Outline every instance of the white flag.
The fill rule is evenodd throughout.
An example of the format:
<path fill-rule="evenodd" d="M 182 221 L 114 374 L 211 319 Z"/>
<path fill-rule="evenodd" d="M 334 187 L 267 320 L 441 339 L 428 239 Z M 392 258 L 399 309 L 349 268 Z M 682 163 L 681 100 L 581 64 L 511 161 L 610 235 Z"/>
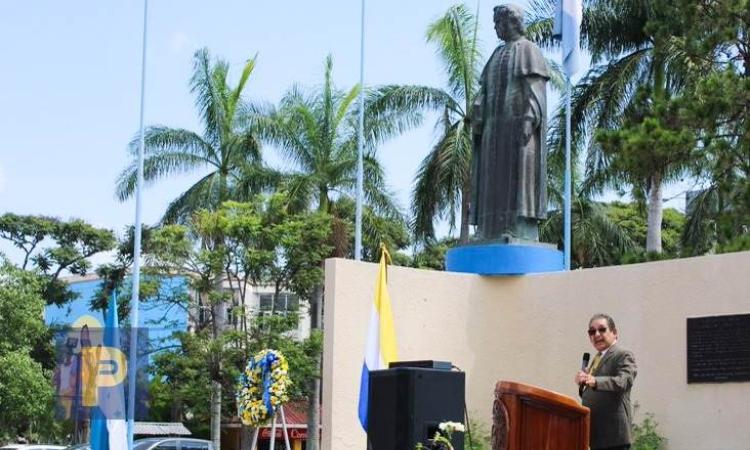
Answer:
<path fill-rule="evenodd" d="M 566 74 L 570 77 L 579 71 L 581 63 L 580 48 L 580 31 L 583 13 L 582 8 L 582 0 L 557 0 L 556 5 L 553 32 L 553 37 L 561 39 L 562 43 L 562 61 Z"/>

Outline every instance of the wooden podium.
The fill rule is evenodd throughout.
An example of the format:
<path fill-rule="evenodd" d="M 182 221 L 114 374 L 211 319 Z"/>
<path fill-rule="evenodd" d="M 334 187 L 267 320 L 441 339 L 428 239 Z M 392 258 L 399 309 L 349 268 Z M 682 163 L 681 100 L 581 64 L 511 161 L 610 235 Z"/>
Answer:
<path fill-rule="evenodd" d="M 496 384 L 493 411 L 492 450 L 587 450 L 589 446 L 589 408 L 582 406 L 573 398 L 551 391 L 522 383 L 507 381 L 501 381 Z"/>

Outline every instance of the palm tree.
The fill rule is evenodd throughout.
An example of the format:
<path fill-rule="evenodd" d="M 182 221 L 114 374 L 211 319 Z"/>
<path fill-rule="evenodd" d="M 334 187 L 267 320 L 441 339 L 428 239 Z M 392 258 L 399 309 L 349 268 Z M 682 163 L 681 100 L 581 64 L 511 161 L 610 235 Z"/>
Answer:
<path fill-rule="evenodd" d="M 261 167 L 261 148 L 254 134 L 254 124 L 259 122 L 251 120 L 258 110 L 242 101 L 242 94 L 255 65 L 255 58 L 248 60 L 243 67 L 238 84 L 231 88 L 228 80 L 229 64 L 220 60 L 212 63 L 208 49 L 202 49 L 195 52 L 193 73 L 190 83 L 191 91 L 196 97 L 195 102 L 204 126 L 203 134 L 184 129 L 161 126 L 149 126 L 144 133 L 144 180 L 149 182 L 183 173 L 188 173 L 206 169 L 210 172 L 185 191 L 168 206 L 162 220 L 167 223 L 185 220 L 192 212 L 202 208 L 214 209 L 224 201 L 233 197 L 243 197 L 239 181 L 246 180 L 242 186 L 248 187 L 246 174 L 253 173 L 256 190 L 274 180 L 273 173 Z M 128 199 L 135 191 L 139 137 L 137 136 L 128 144 L 133 160 L 117 179 L 116 194 L 121 201 Z"/>
<path fill-rule="evenodd" d="M 619 263 L 622 256 L 634 250 L 636 245 L 627 233 L 607 216 L 605 205 L 601 203 L 593 201 L 587 196 L 578 194 L 572 199 L 571 212 L 572 231 L 571 256 L 573 265 L 580 268 L 597 267 L 605 266 Z M 540 235 L 542 240 L 546 242 L 556 242 L 561 248 L 563 229 L 563 216 L 561 208 L 550 211 L 548 218 L 540 225 Z"/>
<path fill-rule="evenodd" d="M 361 89 L 358 85 L 346 91 L 334 87 L 332 76 L 333 64 L 332 56 L 327 56 L 323 84 L 319 89 L 307 90 L 295 85 L 283 96 L 278 107 L 272 110 L 259 130 L 261 138 L 277 147 L 283 156 L 293 167 L 285 176 L 281 188 L 287 191 L 293 206 L 300 208 L 315 207 L 318 211 L 334 214 L 338 212 L 335 203 L 340 197 L 355 197 L 358 147 L 358 98 Z M 418 124 L 421 119 L 420 114 L 393 106 L 385 108 L 379 101 L 383 96 L 383 92 L 376 90 L 367 93 L 364 114 L 364 194 L 367 204 L 381 215 L 398 218 L 401 214 L 385 184 L 384 172 L 376 156 L 377 146 L 386 140 Z M 310 435 L 307 442 L 317 447 L 318 406 L 320 387 L 318 378 L 310 385 L 309 424 Z M 323 295 L 321 285 L 313 294 L 311 302 L 311 329 L 321 329 Z M 333 227 L 346 233 L 347 227 Z M 333 241 L 340 240 L 341 236 L 332 236 Z"/>
<path fill-rule="evenodd" d="M 202 135 L 189 130 L 162 126 L 149 126 L 144 134 L 144 178 L 148 183 L 177 174 L 206 169 L 210 172 L 189 188 L 169 205 L 161 222 L 184 222 L 198 209 L 214 209 L 229 199 L 242 200 L 273 182 L 276 175 L 262 166 L 260 145 L 254 134 L 259 123 L 260 108 L 244 102 L 241 95 L 255 66 L 255 57 L 244 64 L 237 86 L 231 87 L 228 80 L 229 65 L 220 59 L 213 64 L 208 49 L 201 49 L 194 54 L 194 67 L 190 85 L 204 128 Z M 211 437 L 217 450 L 219 446 L 222 389 L 221 380 L 221 361 L 215 357 L 211 362 Z M 119 199 L 124 200 L 132 195 L 136 186 L 137 153 L 140 137 L 136 136 L 128 146 L 134 158 L 132 163 L 120 174 L 116 189 Z M 219 339 L 224 331 L 223 315 L 219 313 L 225 306 L 223 301 L 211 305 L 213 317 L 217 318 L 212 331 L 214 340 Z M 215 289 L 219 289 L 222 282 L 221 275 L 217 275 L 211 281 Z M 206 246 L 217 246 L 218 242 L 202 242 Z"/>
<path fill-rule="evenodd" d="M 416 176 L 416 185 L 412 193 L 413 227 L 416 237 L 421 240 L 434 238 L 434 220 L 440 218 L 448 218 L 451 226 L 455 226 L 457 210 L 460 215 L 460 241 L 468 241 L 469 229 L 470 172 L 472 147 L 471 127 L 469 118 L 470 109 L 477 91 L 480 66 L 480 53 L 477 43 L 477 22 L 475 16 L 463 5 L 452 6 L 442 17 L 429 25 L 426 36 L 427 42 L 435 44 L 448 78 L 448 88 L 444 90 L 427 86 L 411 85 L 406 86 L 392 85 L 381 88 L 382 95 L 378 100 L 378 107 L 382 109 L 397 108 L 401 110 L 409 109 L 415 111 L 430 109 L 440 111 L 441 117 L 437 127 L 442 135 L 421 163 Z"/>
<path fill-rule="evenodd" d="M 636 193 L 636 198 L 648 198 L 648 227 L 647 250 L 661 252 L 662 192 L 663 186 L 684 173 L 684 164 L 673 164 L 653 170 L 645 178 L 635 179 L 620 170 L 614 170 L 618 156 L 605 151 L 589 130 L 615 130 L 621 127 L 631 111 L 635 111 L 638 88 L 644 86 L 651 90 L 654 102 L 666 101 L 683 87 L 687 69 L 681 54 L 665 42 L 660 42 L 647 28 L 647 23 L 659 13 L 648 0 L 585 0 L 582 29 L 582 44 L 592 55 L 592 67 L 574 89 L 572 95 L 572 140 L 575 154 L 585 152 L 587 173 L 581 193 L 587 195 L 599 193 L 606 188 L 619 188 L 623 185 L 631 185 Z M 531 5 L 530 24 L 527 30 L 529 38 L 541 46 L 551 49 L 559 44 L 552 39 L 554 4 L 553 0 L 532 0 Z M 560 128 L 562 121 L 558 116 L 550 131 L 550 147 L 561 151 L 564 136 Z"/>
<path fill-rule="evenodd" d="M 333 64 L 332 57 L 328 56 L 325 61 L 325 72 L 323 85 L 318 89 L 308 91 L 299 86 L 292 87 L 283 97 L 277 109 L 271 111 L 258 136 L 277 147 L 284 158 L 295 167 L 285 175 L 284 186 L 293 201 L 300 207 L 314 206 L 318 211 L 331 213 L 333 201 L 340 195 L 354 197 L 356 186 L 357 152 L 358 148 L 358 99 L 360 87 L 356 86 L 346 91 L 339 90 L 333 85 L 332 74 Z M 373 103 L 384 95 L 378 91 L 367 92 L 368 99 L 365 105 L 364 153 L 364 192 L 366 201 L 382 212 L 398 215 L 398 209 L 385 184 L 383 169 L 376 157 L 377 146 L 386 140 L 418 124 L 421 118 L 417 113 L 403 112 L 392 109 L 373 108 Z"/>
<path fill-rule="evenodd" d="M 303 209 L 312 206 L 321 212 L 334 213 L 334 201 L 341 196 L 355 197 L 358 142 L 358 107 L 359 85 L 343 92 L 334 86 L 332 77 L 333 65 L 332 57 L 328 56 L 325 61 L 324 82 L 320 88 L 308 91 L 299 86 L 292 87 L 282 98 L 278 107 L 271 110 L 259 133 L 262 139 L 276 146 L 286 160 L 292 164 L 292 170 L 286 173 L 281 188 L 288 192 L 290 200 L 296 208 Z M 367 93 L 368 99 L 365 105 L 364 150 L 364 193 L 366 202 L 380 213 L 395 217 L 401 214 L 386 186 L 383 170 L 376 156 L 377 146 L 389 138 L 418 124 L 422 118 L 417 112 L 401 111 L 394 107 L 384 109 L 380 100 L 384 94 L 380 90 Z M 314 327 L 319 326 L 314 319 Z"/>

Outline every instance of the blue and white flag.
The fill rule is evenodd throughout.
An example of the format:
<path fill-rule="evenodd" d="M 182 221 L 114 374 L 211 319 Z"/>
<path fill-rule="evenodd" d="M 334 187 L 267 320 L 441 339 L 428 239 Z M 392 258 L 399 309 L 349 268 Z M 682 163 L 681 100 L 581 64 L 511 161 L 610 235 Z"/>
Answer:
<path fill-rule="evenodd" d="M 581 66 L 580 43 L 580 31 L 583 14 L 583 9 L 582 0 L 557 0 L 556 3 L 553 33 L 554 38 L 561 39 L 562 49 L 562 60 L 565 72 L 570 77 L 579 71 Z"/>
<path fill-rule="evenodd" d="M 94 369 L 94 375 L 88 379 L 94 383 L 95 395 L 95 405 L 92 409 L 90 443 L 92 450 L 126 450 L 128 446 L 125 406 L 124 387 L 123 383 L 127 369 L 126 359 L 120 348 L 117 305 L 114 293 L 109 301 L 108 309 L 103 336 L 103 344 L 91 349 L 87 353 L 86 359 Z"/>

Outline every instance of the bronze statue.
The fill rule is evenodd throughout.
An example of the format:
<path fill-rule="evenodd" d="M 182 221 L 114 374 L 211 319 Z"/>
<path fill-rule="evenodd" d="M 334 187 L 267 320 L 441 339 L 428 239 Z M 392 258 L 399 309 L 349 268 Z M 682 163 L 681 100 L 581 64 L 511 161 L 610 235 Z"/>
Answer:
<path fill-rule="evenodd" d="M 514 238 L 521 240 L 538 241 L 538 222 L 546 217 L 547 204 L 546 185 L 546 83 L 550 77 L 546 61 L 538 47 L 524 37 L 523 10 L 515 5 L 502 5 L 494 8 L 495 29 L 499 38 L 505 41 L 493 53 L 482 72 L 479 93 L 473 105 L 472 120 L 474 139 L 472 170 L 471 224 L 476 225 L 476 237 L 482 241 Z"/>

